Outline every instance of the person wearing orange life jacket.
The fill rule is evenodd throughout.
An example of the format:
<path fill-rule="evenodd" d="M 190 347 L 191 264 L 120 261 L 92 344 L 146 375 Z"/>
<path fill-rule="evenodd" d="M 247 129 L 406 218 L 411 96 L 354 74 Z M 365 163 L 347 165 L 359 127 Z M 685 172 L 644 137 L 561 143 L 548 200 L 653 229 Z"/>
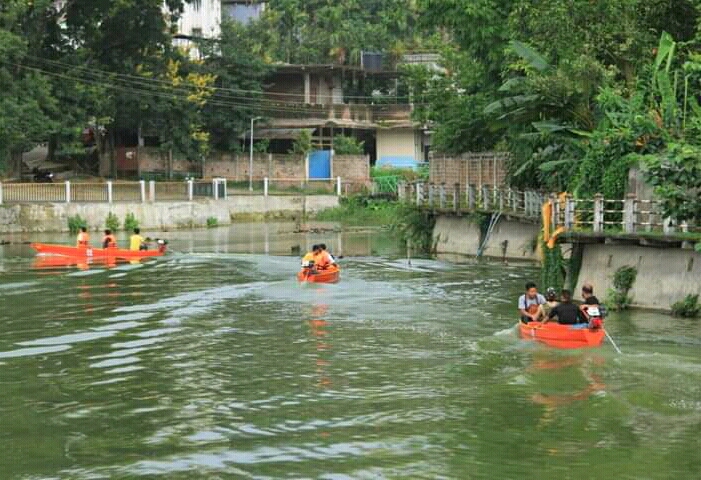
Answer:
<path fill-rule="evenodd" d="M 105 229 L 104 234 L 103 240 L 102 242 L 103 248 L 116 248 L 117 246 L 116 238 L 112 233 L 110 229 Z"/>
<path fill-rule="evenodd" d="M 88 247 L 89 245 L 89 235 L 87 232 L 87 228 L 83 226 L 84 227 L 80 227 L 80 232 L 78 233 L 77 240 L 77 246 L 80 247 Z"/>
<path fill-rule="evenodd" d="M 326 269 L 333 263 L 330 254 L 321 248 L 320 244 L 316 253 L 314 256 L 314 265 L 318 270 L 322 270 Z"/>
<path fill-rule="evenodd" d="M 328 255 L 329 260 L 331 265 L 335 265 L 336 264 L 336 260 L 334 256 L 328 252 L 326 245 L 324 243 L 320 243 L 322 244 L 319 244 L 319 248 Z"/>
<path fill-rule="evenodd" d="M 301 261 L 301 266 L 304 268 L 310 268 L 314 265 L 315 256 L 320 248 L 315 243 L 312 247 L 311 251 L 307 252 L 304 256 Z"/>

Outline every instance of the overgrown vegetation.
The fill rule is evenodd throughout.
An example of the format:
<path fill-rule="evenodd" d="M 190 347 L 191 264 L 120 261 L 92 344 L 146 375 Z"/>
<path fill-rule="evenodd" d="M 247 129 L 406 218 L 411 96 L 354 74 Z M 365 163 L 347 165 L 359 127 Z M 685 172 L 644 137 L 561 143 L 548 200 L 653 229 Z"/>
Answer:
<path fill-rule="evenodd" d="M 218 227 L 218 219 L 215 217 L 211 216 L 206 219 L 206 224 L 208 228 Z"/>
<path fill-rule="evenodd" d="M 315 215 L 315 220 L 328 221 L 335 221 L 348 226 L 390 226 L 400 213 L 400 203 L 384 199 L 374 199 L 361 195 L 352 196 L 341 198 L 338 207 L 323 210 Z"/>
<path fill-rule="evenodd" d="M 354 137 L 343 135 L 335 135 L 333 141 L 333 147 L 336 154 L 342 155 L 346 154 L 351 155 L 358 155 L 364 153 L 364 142 L 359 140 Z"/>
<path fill-rule="evenodd" d="M 615 310 L 625 310 L 632 302 L 632 298 L 628 295 L 630 290 L 634 284 L 637 276 L 637 268 L 630 266 L 622 266 L 615 271 L 613 278 L 613 289 L 608 289 L 607 303 L 613 306 Z"/>
<path fill-rule="evenodd" d="M 397 214 L 390 226 L 391 230 L 397 234 L 402 242 L 415 253 L 426 254 L 434 253 L 435 247 L 433 240 L 433 230 L 435 225 L 436 217 L 430 211 L 415 206 L 411 204 L 401 203 L 398 208 Z"/>
<path fill-rule="evenodd" d="M 105 227 L 106 229 L 110 229 L 112 232 L 116 232 L 119 228 L 120 227 L 120 223 L 119 219 L 116 214 L 112 213 L 114 212 L 109 212 L 105 220 Z"/>
<path fill-rule="evenodd" d="M 541 274 L 541 284 L 544 289 L 551 287 L 559 291 L 563 288 L 565 281 L 565 264 L 560 245 L 556 244 L 554 248 L 548 248 L 546 243 L 539 239 L 543 255 Z"/>
<path fill-rule="evenodd" d="M 135 228 L 139 228 L 139 222 L 138 220 L 132 212 L 128 212 L 125 217 L 124 222 L 124 227 L 125 231 L 132 232 Z"/>
<path fill-rule="evenodd" d="M 78 214 L 67 218 L 68 229 L 71 234 L 77 234 L 82 227 L 87 227 L 87 221 Z"/>
<path fill-rule="evenodd" d="M 698 317 L 701 312 L 701 306 L 699 303 L 699 294 L 693 295 L 689 294 L 682 300 L 674 303 L 671 307 L 672 315 L 676 317 L 681 317 L 694 318 Z"/>

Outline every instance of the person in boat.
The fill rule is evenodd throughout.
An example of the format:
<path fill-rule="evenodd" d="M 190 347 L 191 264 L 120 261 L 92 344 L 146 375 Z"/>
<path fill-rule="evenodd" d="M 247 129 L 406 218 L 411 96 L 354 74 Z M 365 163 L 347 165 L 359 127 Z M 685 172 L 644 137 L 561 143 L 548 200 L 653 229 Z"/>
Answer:
<path fill-rule="evenodd" d="M 134 228 L 133 233 L 130 237 L 130 250 L 133 251 L 148 250 L 148 245 L 144 237 L 140 235 L 140 228 Z"/>
<path fill-rule="evenodd" d="M 518 298 L 518 308 L 521 315 L 521 321 L 525 323 L 533 321 L 538 321 L 541 310 L 541 305 L 546 304 L 546 299 L 542 294 L 538 293 L 536 284 L 533 282 L 528 282 L 525 286 L 525 293 Z"/>
<path fill-rule="evenodd" d="M 590 306 L 594 306 L 599 307 L 600 305 L 599 299 L 593 294 L 593 285 L 590 283 L 584 283 L 582 286 L 582 294 L 583 302 L 580 308 L 583 315 L 589 321 L 588 309 Z"/>
<path fill-rule="evenodd" d="M 319 249 L 319 245 L 315 244 L 312 247 L 311 251 L 307 252 L 302 259 L 301 264 L 302 268 L 310 268 L 314 264 L 314 260 L 315 256 Z"/>
<path fill-rule="evenodd" d="M 327 254 L 331 265 L 335 265 L 336 264 L 336 260 L 334 256 L 329 252 L 328 251 L 326 246 L 324 243 L 320 243 L 322 244 L 319 244 L 320 249 Z"/>
<path fill-rule="evenodd" d="M 546 302 L 540 306 L 540 313 L 539 318 L 546 319 L 552 309 L 559 304 L 559 300 L 558 295 L 555 289 L 550 287 L 546 290 L 545 299 L 546 297 Z"/>
<path fill-rule="evenodd" d="M 561 300 L 559 304 L 553 308 L 543 322 L 546 323 L 553 318 L 557 318 L 557 322 L 561 324 L 568 324 L 568 325 L 580 323 L 586 323 L 587 320 L 584 319 L 578 306 L 572 303 L 572 293 L 568 290 L 564 289 L 561 293 Z"/>
<path fill-rule="evenodd" d="M 117 243 L 116 238 L 112 233 L 110 229 L 107 229 L 104 231 L 104 235 L 102 243 L 103 248 L 115 248 L 117 247 Z"/>
<path fill-rule="evenodd" d="M 77 246 L 80 247 L 88 247 L 89 245 L 89 234 L 87 233 L 87 229 L 85 226 L 81 226 L 83 227 L 80 227 L 80 232 L 78 233 L 77 240 Z"/>
<path fill-rule="evenodd" d="M 324 270 L 331 266 L 333 262 L 329 253 L 324 250 L 321 245 L 317 245 L 317 250 L 314 256 L 314 265 L 317 270 Z"/>

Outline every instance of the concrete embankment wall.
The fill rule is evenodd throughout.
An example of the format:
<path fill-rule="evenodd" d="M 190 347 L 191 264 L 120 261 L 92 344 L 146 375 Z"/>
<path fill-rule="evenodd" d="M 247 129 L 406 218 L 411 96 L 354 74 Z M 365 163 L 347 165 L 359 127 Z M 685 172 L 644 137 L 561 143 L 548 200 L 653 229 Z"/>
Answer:
<path fill-rule="evenodd" d="M 509 259 L 517 259 L 537 261 L 539 259 L 537 251 L 534 247 L 539 230 L 539 226 L 535 224 L 522 222 L 516 219 L 510 219 L 502 217 L 495 226 L 484 250 L 482 255 L 500 258 L 504 256 Z M 482 240 L 481 227 L 470 217 L 450 216 L 442 215 L 437 217 L 433 235 L 437 254 L 456 254 L 472 256 L 476 255 Z M 506 250 L 502 249 L 506 240 Z"/>
<path fill-rule="evenodd" d="M 613 288 L 613 276 L 617 269 L 623 266 L 631 266 L 637 269 L 637 277 L 630 294 L 633 298 L 633 305 L 641 307 L 668 310 L 672 304 L 682 299 L 689 294 L 701 294 L 701 254 L 692 250 L 676 248 L 660 248 L 625 245 L 595 244 L 585 244 L 583 247 L 582 266 L 579 273 L 576 292 L 579 292 L 584 281 L 594 284 L 596 296 L 603 301 L 609 288 Z"/>
<path fill-rule="evenodd" d="M 238 218 L 247 219 L 269 216 L 299 216 L 338 206 L 338 197 L 331 195 L 315 195 L 311 196 L 288 195 L 284 196 L 232 196 L 225 200 L 201 200 L 190 202 L 125 203 L 59 203 L 0 205 L 0 233 L 27 232 L 59 232 L 68 230 L 68 218 L 79 215 L 86 220 L 90 230 L 99 230 L 104 228 L 106 216 L 112 211 L 122 223 L 128 213 L 134 214 L 141 227 L 147 229 L 168 229 L 206 226 L 208 218 L 215 217 L 219 225 L 225 225 Z"/>

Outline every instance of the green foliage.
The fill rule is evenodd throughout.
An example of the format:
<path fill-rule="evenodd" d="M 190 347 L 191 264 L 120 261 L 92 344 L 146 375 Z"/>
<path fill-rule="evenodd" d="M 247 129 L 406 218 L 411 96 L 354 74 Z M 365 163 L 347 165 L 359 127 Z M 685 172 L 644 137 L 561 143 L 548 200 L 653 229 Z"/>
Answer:
<path fill-rule="evenodd" d="M 632 303 L 632 299 L 628 294 L 634 283 L 637 276 L 637 268 L 630 266 L 622 266 L 614 272 L 613 281 L 614 288 L 608 290 L 607 300 L 609 304 L 613 305 L 616 310 L 624 310 Z"/>
<path fill-rule="evenodd" d="M 120 223 L 119 219 L 116 214 L 112 213 L 114 212 L 109 212 L 105 220 L 105 228 L 109 229 L 113 232 L 115 232 L 119 229 L 120 225 Z"/>
<path fill-rule="evenodd" d="M 342 155 L 344 154 L 355 155 L 364 154 L 364 142 L 359 140 L 354 137 L 342 135 L 335 135 L 333 141 L 333 147 L 336 154 Z"/>
<path fill-rule="evenodd" d="M 400 204 L 386 199 L 375 199 L 360 195 L 341 198 L 339 206 L 333 208 L 322 210 L 315 215 L 315 220 L 326 221 L 335 221 L 345 225 L 354 226 L 384 226 L 391 225 L 394 220 L 398 217 L 400 209 Z"/>
<path fill-rule="evenodd" d="M 415 252 L 425 254 L 433 253 L 434 249 L 433 234 L 436 218 L 430 211 L 423 209 L 411 204 L 404 203 L 400 203 L 395 216 L 390 226 L 391 231 L 397 234 L 402 242 L 403 242 Z"/>
<path fill-rule="evenodd" d="M 125 217 L 124 222 L 124 230 L 130 232 L 132 232 L 135 228 L 139 228 L 139 222 L 138 220 L 132 212 L 128 212 Z"/>
<path fill-rule="evenodd" d="M 87 227 L 87 221 L 78 214 L 74 216 L 69 216 L 67 219 L 68 229 L 71 234 L 77 234 L 82 227 Z"/>
<path fill-rule="evenodd" d="M 699 298 L 699 294 L 693 295 L 689 294 L 682 300 L 674 303 L 671 307 L 672 315 L 676 317 L 681 317 L 694 318 L 698 317 L 701 312 L 701 304 L 698 303 Z"/>
<path fill-rule="evenodd" d="M 563 288 L 565 281 L 565 262 L 563 258 L 560 245 L 556 244 L 554 248 L 548 248 L 547 244 L 541 240 L 541 247 L 543 254 L 543 258 L 541 272 L 541 285 L 554 288 L 559 291 Z"/>
<path fill-rule="evenodd" d="M 218 219 L 215 217 L 211 216 L 206 219 L 206 224 L 208 228 L 218 227 Z"/>
<path fill-rule="evenodd" d="M 301 130 L 298 138 L 294 142 L 292 148 L 289 153 L 292 154 L 306 155 L 310 153 L 313 149 L 311 132 L 308 130 Z"/>

